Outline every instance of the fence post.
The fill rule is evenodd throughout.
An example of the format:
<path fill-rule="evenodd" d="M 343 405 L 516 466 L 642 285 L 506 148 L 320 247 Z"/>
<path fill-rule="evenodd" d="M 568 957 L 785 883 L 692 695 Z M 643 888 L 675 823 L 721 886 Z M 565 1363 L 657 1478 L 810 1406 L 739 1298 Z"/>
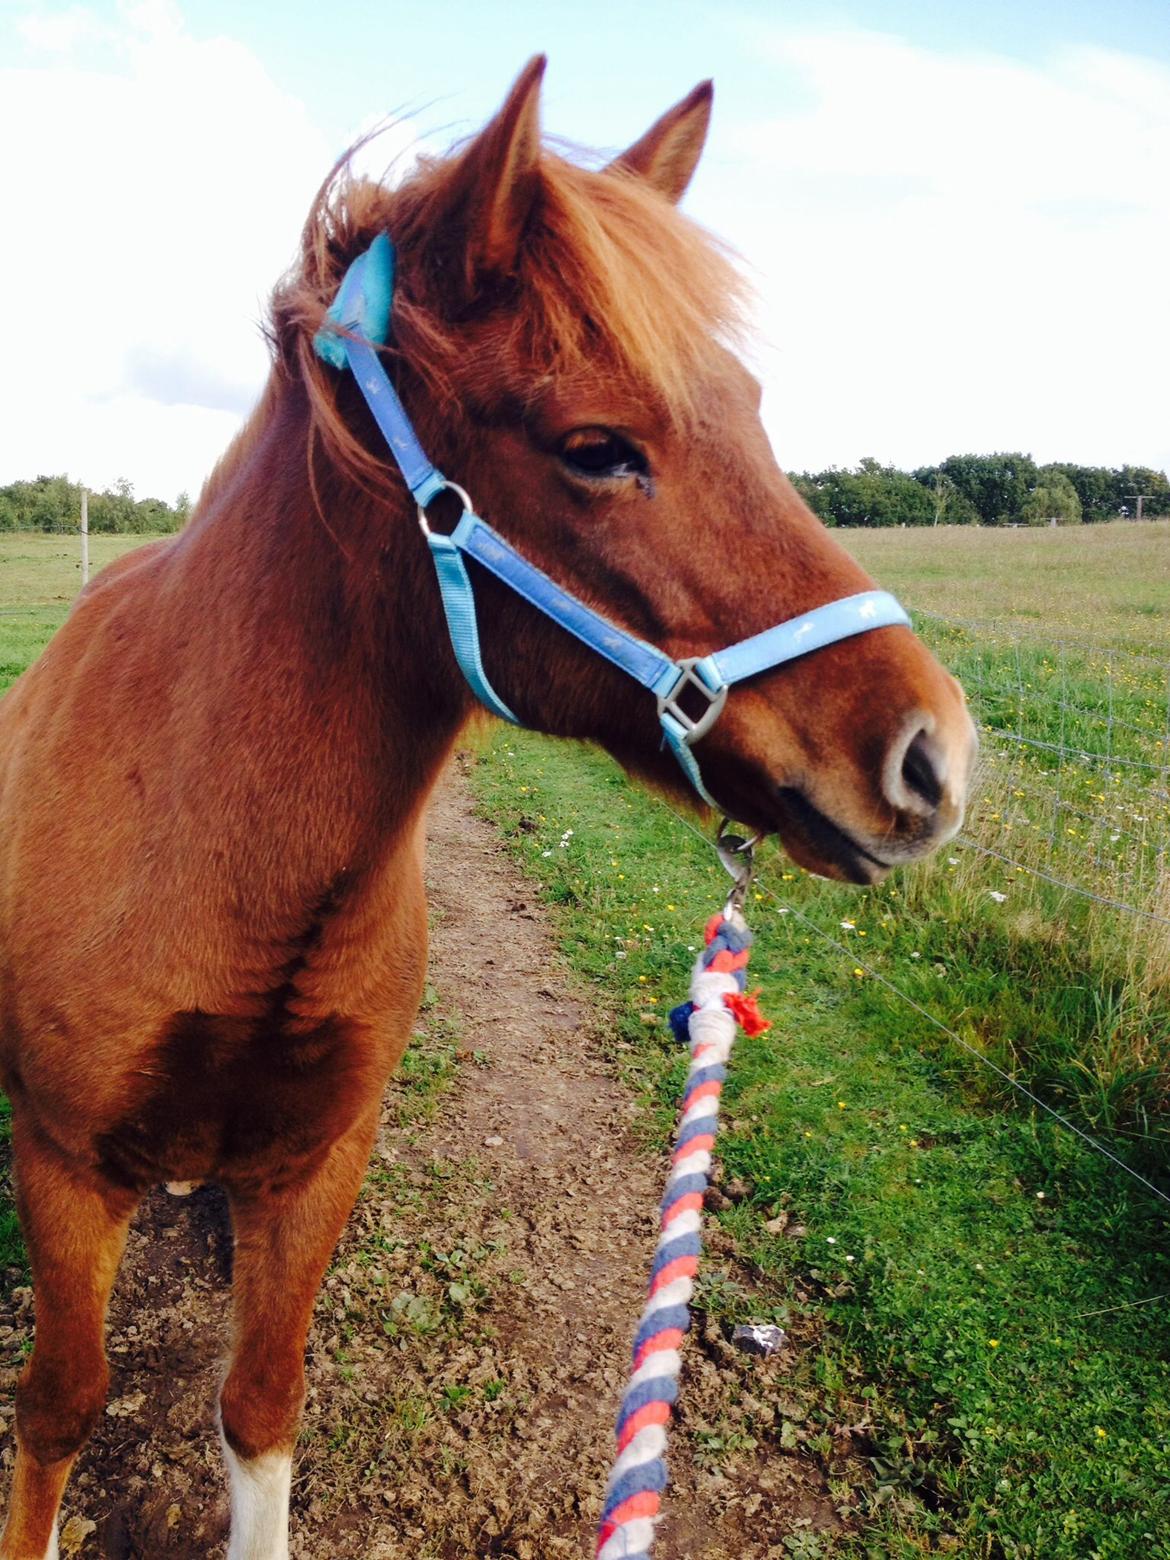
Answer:
<path fill-rule="evenodd" d="M 88 518 L 88 490 L 83 486 L 81 490 L 81 512 L 80 525 L 81 547 L 81 582 L 83 589 L 89 580 L 89 541 Z"/>

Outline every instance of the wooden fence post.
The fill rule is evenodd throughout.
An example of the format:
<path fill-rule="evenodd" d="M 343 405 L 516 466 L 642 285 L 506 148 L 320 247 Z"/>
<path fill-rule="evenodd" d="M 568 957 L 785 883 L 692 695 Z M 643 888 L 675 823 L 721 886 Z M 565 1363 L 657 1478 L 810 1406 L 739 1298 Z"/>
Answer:
<path fill-rule="evenodd" d="M 89 580 L 89 540 L 88 517 L 88 490 L 82 486 L 81 493 L 81 517 L 80 524 L 81 546 L 81 582 L 83 589 Z"/>

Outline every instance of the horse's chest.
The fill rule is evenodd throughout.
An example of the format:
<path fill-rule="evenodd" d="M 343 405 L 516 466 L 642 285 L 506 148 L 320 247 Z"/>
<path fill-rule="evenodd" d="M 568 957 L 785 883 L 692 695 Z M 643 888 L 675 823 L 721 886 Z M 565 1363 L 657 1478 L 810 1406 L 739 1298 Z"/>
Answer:
<path fill-rule="evenodd" d="M 142 1188 L 162 1180 L 213 1179 L 270 1182 L 294 1178 L 355 1123 L 380 1088 L 385 1062 L 370 1026 L 335 1015 L 291 1026 L 192 1012 L 175 1014 L 149 1064 L 136 1079 L 135 1097 L 122 1117 L 98 1135 L 96 1146 L 102 1169 L 114 1179 Z"/>

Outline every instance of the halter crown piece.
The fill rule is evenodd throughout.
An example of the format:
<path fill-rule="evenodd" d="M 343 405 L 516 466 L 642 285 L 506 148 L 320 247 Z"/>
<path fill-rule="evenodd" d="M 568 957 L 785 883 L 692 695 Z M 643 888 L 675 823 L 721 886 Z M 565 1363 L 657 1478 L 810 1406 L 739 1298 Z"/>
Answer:
<path fill-rule="evenodd" d="M 714 725 L 733 685 L 828 645 L 880 627 L 911 624 L 908 615 L 895 598 L 885 591 L 867 591 L 836 600 L 709 655 L 674 660 L 589 608 L 525 558 L 473 510 L 466 492 L 437 470 L 426 455 L 376 349 L 389 339 L 396 252 L 388 235 L 383 233 L 350 265 L 314 344 L 319 357 L 339 370 L 350 369 L 418 507 L 419 520 L 434 562 L 455 657 L 472 691 L 488 710 L 512 724 L 522 724 L 490 685 L 482 664 L 474 592 L 465 559 L 470 557 L 572 635 L 654 694 L 664 740 L 704 802 L 717 806 L 704 787 L 692 746 Z M 464 503 L 464 512 L 450 536 L 431 531 L 425 509 L 445 490 L 453 491 Z M 688 688 L 707 702 L 697 719 L 684 710 L 679 700 Z"/>

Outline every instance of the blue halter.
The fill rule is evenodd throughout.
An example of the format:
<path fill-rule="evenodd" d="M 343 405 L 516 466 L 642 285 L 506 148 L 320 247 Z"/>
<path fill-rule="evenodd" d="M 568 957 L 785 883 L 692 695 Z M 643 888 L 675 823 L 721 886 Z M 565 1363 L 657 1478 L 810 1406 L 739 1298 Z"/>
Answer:
<path fill-rule="evenodd" d="M 712 654 L 675 660 L 617 626 L 567 592 L 520 554 L 474 511 L 466 491 L 443 476 L 427 458 L 375 348 L 388 340 L 394 281 L 394 248 L 387 234 L 380 234 L 348 269 L 314 346 L 319 356 L 337 369 L 349 367 L 417 504 L 421 526 L 434 561 L 454 653 L 466 679 L 479 701 L 502 720 L 521 724 L 488 682 L 481 658 L 475 600 L 464 558 L 473 558 L 540 611 L 655 695 L 664 738 L 700 797 L 717 807 L 704 787 L 692 746 L 711 728 L 721 712 L 731 686 L 808 653 L 872 629 L 911 622 L 892 594 L 869 590 L 827 604 Z M 464 513 L 450 536 L 431 531 L 425 510 L 446 489 L 463 501 Z M 707 703 L 696 719 L 679 702 L 689 687 Z"/>

